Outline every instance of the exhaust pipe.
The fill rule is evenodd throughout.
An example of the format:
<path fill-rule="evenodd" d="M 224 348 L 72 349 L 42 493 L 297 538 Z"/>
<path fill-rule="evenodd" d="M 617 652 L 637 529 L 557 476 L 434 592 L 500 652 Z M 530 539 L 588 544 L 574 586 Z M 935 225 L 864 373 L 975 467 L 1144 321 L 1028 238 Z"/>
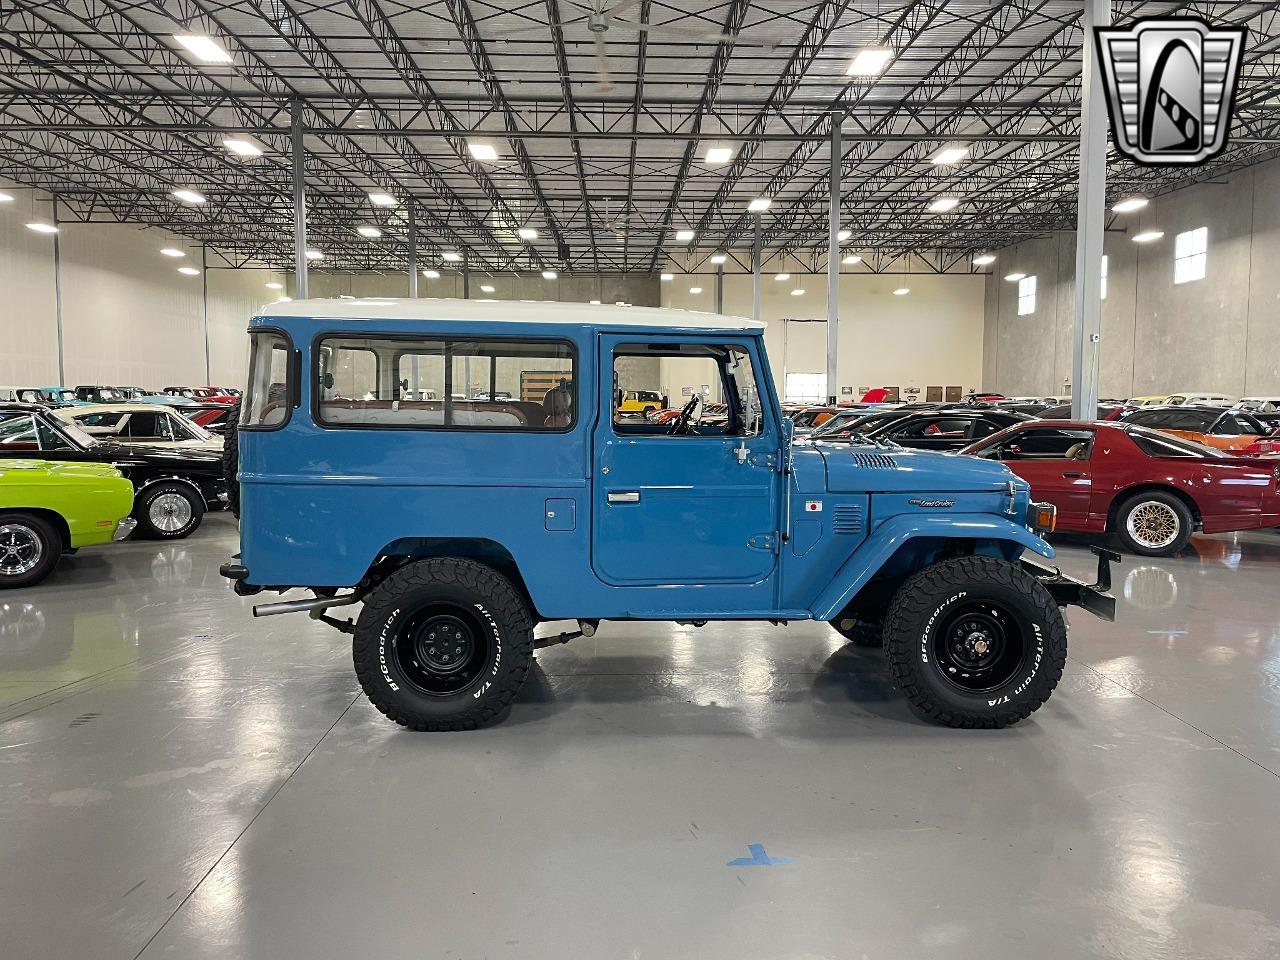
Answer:
<path fill-rule="evenodd" d="M 312 599 L 296 600 L 254 605 L 251 610 L 254 617 L 262 617 L 295 612 L 320 611 L 333 607 L 351 605 L 360 601 L 360 597 L 353 593 L 344 596 L 324 597 L 316 597 Z"/>

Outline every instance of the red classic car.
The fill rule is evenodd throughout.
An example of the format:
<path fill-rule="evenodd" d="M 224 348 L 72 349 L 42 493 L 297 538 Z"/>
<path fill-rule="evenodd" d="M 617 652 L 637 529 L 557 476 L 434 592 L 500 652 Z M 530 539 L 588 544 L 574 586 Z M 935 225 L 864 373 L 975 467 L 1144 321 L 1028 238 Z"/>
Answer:
<path fill-rule="evenodd" d="M 1116 533 L 1131 552 L 1151 556 L 1171 555 L 1183 547 L 1196 529 L 1211 533 L 1280 526 L 1280 458 L 1237 456 L 1153 430 L 1125 423 L 1038 420 L 1015 425 L 965 448 L 963 453 L 1002 461 L 1031 485 L 1033 498 L 1056 505 L 1058 529 L 1099 533 Z"/>

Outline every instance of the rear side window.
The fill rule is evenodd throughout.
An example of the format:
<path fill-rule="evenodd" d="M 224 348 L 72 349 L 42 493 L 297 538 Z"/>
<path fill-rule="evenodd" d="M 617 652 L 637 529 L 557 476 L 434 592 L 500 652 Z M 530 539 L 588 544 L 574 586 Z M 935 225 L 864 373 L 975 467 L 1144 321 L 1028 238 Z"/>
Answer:
<path fill-rule="evenodd" d="M 242 401 L 241 427 L 251 429 L 268 429 L 283 425 L 288 420 L 290 391 L 290 352 L 287 340 L 280 333 L 269 331 L 252 333 L 248 385 Z"/>
<path fill-rule="evenodd" d="M 577 419 L 576 351 L 570 342 L 555 340 L 466 339 L 380 337 L 368 338 L 328 337 L 318 342 L 316 372 L 317 421 L 333 426 L 559 432 L 569 430 Z"/>
<path fill-rule="evenodd" d="M 1194 432 L 1202 432 L 1210 425 L 1212 418 L 1205 414 L 1195 411 L 1185 411 L 1165 410 L 1159 411 L 1136 412 L 1129 418 L 1130 422 L 1156 429 L 1173 429 Z"/>

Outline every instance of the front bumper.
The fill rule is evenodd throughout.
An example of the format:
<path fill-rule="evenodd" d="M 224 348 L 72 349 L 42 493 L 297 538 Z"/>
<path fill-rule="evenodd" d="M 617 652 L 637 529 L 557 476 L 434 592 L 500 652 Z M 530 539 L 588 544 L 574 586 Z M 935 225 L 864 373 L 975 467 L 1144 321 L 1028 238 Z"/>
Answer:
<path fill-rule="evenodd" d="M 1090 549 L 1098 558 L 1097 581 L 1093 584 L 1086 584 L 1065 575 L 1056 569 L 1051 570 L 1023 559 L 1022 566 L 1044 586 L 1059 606 L 1075 605 L 1105 620 L 1115 621 L 1115 597 L 1110 595 L 1111 581 L 1110 562 L 1120 562 L 1121 556 L 1116 552 L 1095 546 Z"/>
<path fill-rule="evenodd" d="M 129 537 L 136 527 L 137 523 L 136 519 L 132 517 L 127 517 L 120 521 L 112 537 L 113 541 L 122 541 Z"/>

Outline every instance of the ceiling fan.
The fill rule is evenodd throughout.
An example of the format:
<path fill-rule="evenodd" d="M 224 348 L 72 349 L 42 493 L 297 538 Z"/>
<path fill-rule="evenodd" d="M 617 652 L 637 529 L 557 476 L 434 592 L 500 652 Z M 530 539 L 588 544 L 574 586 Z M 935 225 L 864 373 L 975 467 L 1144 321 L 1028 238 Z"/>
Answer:
<path fill-rule="evenodd" d="M 643 0 L 618 0 L 610 5 L 604 0 L 591 0 L 590 4 L 574 0 L 562 0 L 566 5 L 581 11 L 586 15 L 554 22 L 557 27 L 566 28 L 584 25 L 593 34 L 599 91 L 606 92 L 613 89 L 606 40 L 609 30 L 619 30 L 688 41 L 699 41 L 707 43 L 739 43 L 771 49 L 777 44 L 740 41 L 738 33 L 723 33 L 714 28 L 700 29 L 683 28 L 664 24 L 657 25 L 638 20 L 627 19 L 620 14 L 640 5 Z M 540 24 L 535 26 L 508 31 L 507 36 L 545 31 L 549 25 Z"/>

